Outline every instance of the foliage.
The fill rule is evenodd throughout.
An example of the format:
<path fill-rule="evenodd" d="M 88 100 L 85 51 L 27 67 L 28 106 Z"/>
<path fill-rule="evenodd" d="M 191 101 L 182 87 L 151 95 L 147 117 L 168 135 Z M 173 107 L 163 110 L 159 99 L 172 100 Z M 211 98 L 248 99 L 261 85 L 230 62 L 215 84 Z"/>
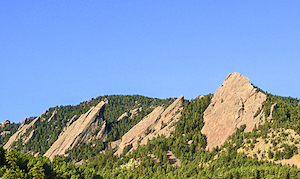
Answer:
<path fill-rule="evenodd" d="M 100 176 L 96 174 L 95 170 L 93 169 L 82 166 L 75 166 L 74 164 L 66 162 L 63 158 L 56 156 L 52 162 L 46 157 L 42 156 L 35 157 L 29 154 L 20 153 L 14 149 L 10 149 L 9 151 L 5 151 L 1 145 L 0 147 L 0 151 L 4 151 L 5 155 L 3 156 L 5 161 L 0 170 L 0 176 L 5 179 L 11 179 L 18 178 L 27 179 L 31 178 L 38 179 L 47 178 L 51 179 L 78 178 L 100 178 Z"/>

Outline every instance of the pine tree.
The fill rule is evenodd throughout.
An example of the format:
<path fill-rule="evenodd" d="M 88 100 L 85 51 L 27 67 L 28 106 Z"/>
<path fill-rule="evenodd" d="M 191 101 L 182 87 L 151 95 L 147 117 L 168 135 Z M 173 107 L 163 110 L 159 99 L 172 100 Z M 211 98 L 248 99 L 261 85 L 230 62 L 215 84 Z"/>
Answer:
<path fill-rule="evenodd" d="M 34 179 L 44 179 L 45 177 L 44 169 L 43 166 L 42 162 L 38 160 L 33 166 L 30 170 L 29 173 Z"/>

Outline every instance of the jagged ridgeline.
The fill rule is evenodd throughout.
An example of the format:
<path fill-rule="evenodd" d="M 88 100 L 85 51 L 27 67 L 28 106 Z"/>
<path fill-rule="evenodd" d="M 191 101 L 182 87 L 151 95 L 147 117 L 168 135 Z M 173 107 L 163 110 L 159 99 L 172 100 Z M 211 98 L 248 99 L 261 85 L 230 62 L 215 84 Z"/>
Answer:
<path fill-rule="evenodd" d="M 18 150 L 35 154 L 36 153 L 44 154 L 58 138 L 58 137 L 62 132 L 82 115 L 88 112 L 93 107 L 94 107 L 102 101 L 107 101 L 103 113 L 103 120 L 107 124 L 105 129 L 107 136 L 106 142 L 117 140 L 132 127 L 153 110 L 156 106 L 169 106 L 175 99 L 169 99 L 161 100 L 163 99 L 152 98 L 136 95 L 131 96 L 115 95 L 111 96 L 101 96 L 79 104 L 74 106 L 69 105 L 67 106 L 57 106 L 46 111 L 39 117 L 33 118 L 25 118 L 19 128 L 27 126 L 27 129 L 17 135 L 13 140 L 6 144 L 6 148 L 15 148 Z M 93 130 L 95 136 L 100 129 L 101 125 L 99 124 L 100 127 L 94 131 Z M 0 142 L 4 143 L 9 139 L 7 139 Z M 119 117 L 123 115 L 122 119 Z"/>

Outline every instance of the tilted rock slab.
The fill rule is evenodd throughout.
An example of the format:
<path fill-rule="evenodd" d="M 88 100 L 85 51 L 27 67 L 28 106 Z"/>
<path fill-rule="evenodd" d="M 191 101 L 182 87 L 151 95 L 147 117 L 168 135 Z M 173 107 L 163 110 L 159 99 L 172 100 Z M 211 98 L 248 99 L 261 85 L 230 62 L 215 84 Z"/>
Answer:
<path fill-rule="evenodd" d="M 175 128 L 170 128 L 173 126 L 169 126 L 170 123 L 176 121 L 180 118 L 182 109 L 182 105 L 184 97 L 182 96 L 181 96 L 177 99 L 166 109 L 160 106 L 155 108 L 154 110 L 141 121 L 137 124 L 125 134 L 123 135 L 122 140 L 117 151 L 116 150 L 115 155 L 120 155 L 122 154 L 125 147 L 131 144 L 132 144 L 133 148 L 130 150 L 135 150 L 138 146 L 138 142 L 141 142 L 141 144 L 146 144 L 148 140 L 149 137 L 150 141 L 152 138 L 157 136 L 158 134 L 162 135 L 169 136 L 171 132 L 175 130 Z"/>
<path fill-rule="evenodd" d="M 160 118 L 159 121 L 151 125 L 149 128 L 151 132 L 148 135 L 141 139 L 141 144 L 147 144 L 148 140 L 152 140 L 152 139 L 157 137 L 163 135 L 166 137 L 170 137 L 171 133 L 175 131 L 177 121 L 178 122 L 179 121 L 182 114 L 183 108 L 182 106 L 184 98 L 185 97 L 181 96 L 175 101 L 162 113 Z"/>
<path fill-rule="evenodd" d="M 52 160 L 53 159 L 55 155 L 64 155 L 65 153 L 68 149 L 72 149 L 78 142 L 82 141 L 86 141 L 90 139 L 92 133 L 99 127 L 99 123 L 103 123 L 103 112 L 106 102 L 102 101 L 95 107 L 92 107 L 88 112 L 82 115 L 68 127 L 65 131 L 60 134 L 58 138 L 50 148 L 44 155 Z"/>
<path fill-rule="evenodd" d="M 36 122 L 41 118 L 39 117 L 37 117 L 28 124 L 26 124 L 28 120 L 27 118 L 24 118 L 21 124 L 16 132 L 10 137 L 8 141 L 3 147 L 5 149 L 10 149 L 15 141 L 19 140 L 22 135 L 25 134 L 28 129 L 32 127 L 35 123 Z"/>
<path fill-rule="evenodd" d="M 236 72 L 228 75 L 223 84 L 216 92 L 211 100 L 210 104 L 207 108 L 204 113 L 204 125 L 201 132 L 207 136 L 207 149 L 211 150 L 215 147 L 220 146 L 225 142 L 227 138 L 233 134 L 239 126 L 246 124 L 245 132 L 250 132 L 256 126 L 264 122 L 264 116 L 261 111 L 261 114 L 254 118 L 254 114 L 255 115 L 259 108 L 262 108 L 262 104 L 266 99 L 266 95 L 262 93 L 257 91 L 250 83 L 247 77 L 243 76 Z"/>

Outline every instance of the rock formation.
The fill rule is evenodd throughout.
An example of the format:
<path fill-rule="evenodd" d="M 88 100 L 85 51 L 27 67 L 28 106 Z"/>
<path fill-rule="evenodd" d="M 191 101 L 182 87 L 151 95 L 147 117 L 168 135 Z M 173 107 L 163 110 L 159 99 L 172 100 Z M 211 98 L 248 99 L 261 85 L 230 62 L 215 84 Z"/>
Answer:
<path fill-rule="evenodd" d="M 118 121 L 120 121 L 129 117 L 132 119 L 134 115 L 137 115 L 138 113 L 138 112 L 142 111 L 142 107 L 138 108 L 135 109 L 131 110 L 130 110 L 129 114 L 126 112 L 121 115 L 117 120 Z"/>
<path fill-rule="evenodd" d="M 262 104 L 266 99 L 266 95 L 262 93 L 257 91 L 250 83 L 247 77 L 243 76 L 236 72 L 228 75 L 223 84 L 216 92 L 213 97 L 210 104 L 204 113 L 204 120 L 205 124 L 202 129 L 202 133 L 207 136 L 207 148 L 210 150 L 217 146 L 221 146 L 225 142 L 227 138 L 231 135 L 242 125 L 246 124 L 245 132 L 251 131 L 254 127 L 259 125 L 260 123 L 264 121 L 264 117 L 262 113 L 254 118 L 255 113 L 262 108 Z"/>
<path fill-rule="evenodd" d="M 12 132 L 8 131 L 4 131 L 2 132 L 1 132 L 0 136 L 4 135 L 8 135 Z"/>
<path fill-rule="evenodd" d="M 10 124 L 10 123 L 9 119 L 6 120 L 0 123 L 1 128 L 2 127 L 5 127 L 5 125 Z"/>
<path fill-rule="evenodd" d="M 132 150 L 137 148 L 139 142 L 142 144 L 146 144 L 148 139 L 150 139 L 150 140 L 158 135 L 162 135 L 169 136 L 172 131 L 176 128 L 172 128 L 171 124 L 178 120 L 180 118 L 182 109 L 183 97 L 184 96 L 181 96 L 177 99 L 166 109 L 160 106 L 155 108 L 152 112 L 125 134 L 123 136 L 120 144 L 118 149 L 115 153 L 115 155 L 121 155 L 125 147 L 131 144 L 133 146 Z"/>
<path fill-rule="evenodd" d="M 52 114 L 51 116 L 48 120 L 49 123 L 57 113 L 58 111 L 55 109 Z"/>
<path fill-rule="evenodd" d="M 39 117 L 38 117 L 34 119 L 28 124 L 25 124 L 29 122 L 29 119 L 25 118 L 24 117 L 23 121 L 16 132 L 10 137 L 8 141 L 4 146 L 3 148 L 6 149 L 10 149 L 14 141 L 15 141 L 19 140 L 22 135 L 30 128 L 41 118 Z"/>
<path fill-rule="evenodd" d="M 23 144 L 25 144 L 29 142 L 29 139 L 30 141 L 33 137 L 35 131 L 33 130 L 32 130 L 27 138 L 26 136 L 23 141 L 24 141 Z"/>
<path fill-rule="evenodd" d="M 120 121 L 124 119 L 128 118 L 128 116 L 127 112 L 123 113 L 117 120 L 118 121 Z"/>
<path fill-rule="evenodd" d="M 103 112 L 106 102 L 102 101 L 95 107 L 92 107 L 88 112 L 82 115 L 68 127 L 65 131 L 60 134 L 58 138 L 50 148 L 44 155 L 48 157 L 52 160 L 55 155 L 64 155 L 66 151 L 66 150 L 71 149 L 79 142 L 83 141 L 84 142 L 91 140 L 92 134 L 104 123 L 103 120 Z M 99 132 L 97 136 L 100 135 Z"/>

